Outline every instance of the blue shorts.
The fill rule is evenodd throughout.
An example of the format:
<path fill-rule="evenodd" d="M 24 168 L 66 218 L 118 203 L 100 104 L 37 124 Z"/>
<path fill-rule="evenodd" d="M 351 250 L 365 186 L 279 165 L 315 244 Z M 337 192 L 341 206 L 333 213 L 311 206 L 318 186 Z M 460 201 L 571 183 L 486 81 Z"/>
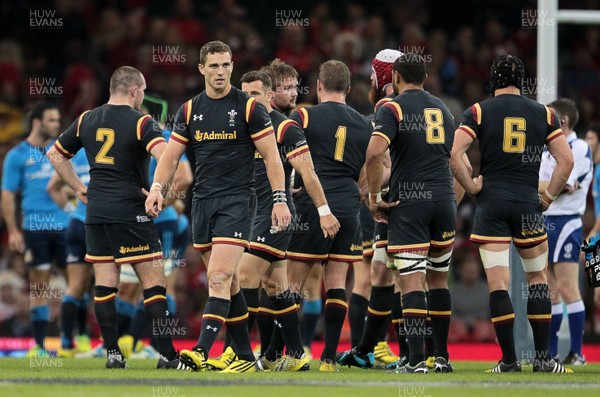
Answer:
<path fill-rule="evenodd" d="M 78 263 L 85 264 L 86 247 L 85 234 L 85 225 L 82 221 L 72 218 L 66 231 L 65 239 L 66 239 L 67 264 L 71 264 Z"/>
<path fill-rule="evenodd" d="M 564 215 L 562 216 L 545 216 L 545 221 L 548 237 L 549 250 L 548 263 L 569 262 L 579 262 L 579 258 L 580 248 L 582 244 L 583 237 L 582 232 L 582 221 L 580 215 Z"/>
<path fill-rule="evenodd" d="M 65 232 L 44 232 L 23 230 L 26 248 L 25 261 L 28 267 L 36 268 L 49 269 L 53 261 L 59 269 L 65 269 L 66 263 Z"/>

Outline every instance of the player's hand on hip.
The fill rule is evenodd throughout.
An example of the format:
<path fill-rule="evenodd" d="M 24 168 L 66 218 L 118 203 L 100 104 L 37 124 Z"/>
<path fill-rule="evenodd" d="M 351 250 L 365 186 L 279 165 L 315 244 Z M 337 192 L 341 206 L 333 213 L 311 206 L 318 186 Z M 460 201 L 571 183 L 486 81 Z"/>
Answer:
<path fill-rule="evenodd" d="M 15 230 L 17 231 L 10 232 L 9 235 L 9 249 L 14 251 L 18 251 L 20 253 L 24 253 L 25 251 L 25 244 L 23 234 L 20 230 Z"/>
<path fill-rule="evenodd" d="M 392 208 L 398 205 L 401 201 L 389 202 L 383 200 L 378 203 L 372 203 L 369 205 L 369 209 L 373 218 L 376 222 L 383 223 L 387 223 L 387 212 Z"/>
<path fill-rule="evenodd" d="M 272 226 L 278 227 L 280 231 L 284 229 L 291 223 L 291 214 L 288 207 L 286 203 L 273 203 L 272 218 Z"/>
<path fill-rule="evenodd" d="M 340 224 L 336 217 L 332 214 L 327 215 L 320 217 L 320 225 L 323 232 L 325 238 L 329 237 L 333 239 L 339 230 L 340 228 Z"/>
<path fill-rule="evenodd" d="M 145 208 L 147 214 L 153 217 L 157 217 L 163 209 L 163 197 L 160 189 L 151 189 L 147 196 L 145 203 Z"/>
<path fill-rule="evenodd" d="M 75 192 L 78 199 L 83 203 L 87 205 L 88 204 L 87 191 L 87 187 L 84 186 L 84 187 L 79 190 Z"/>
<path fill-rule="evenodd" d="M 480 175 L 477 177 L 473 178 L 474 187 L 467 193 L 471 196 L 475 196 L 481 192 L 483 185 L 483 177 L 484 176 Z"/>

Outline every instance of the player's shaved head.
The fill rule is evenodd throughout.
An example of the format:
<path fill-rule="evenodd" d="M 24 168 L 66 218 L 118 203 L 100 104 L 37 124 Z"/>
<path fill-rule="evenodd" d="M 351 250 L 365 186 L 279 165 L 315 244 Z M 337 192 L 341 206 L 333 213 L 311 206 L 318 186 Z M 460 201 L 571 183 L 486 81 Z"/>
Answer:
<path fill-rule="evenodd" d="M 232 53 L 230 47 L 226 44 L 221 41 L 215 40 L 217 41 L 211 41 L 203 45 L 200 50 L 200 64 L 204 65 L 206 61 L 209 54 L 220 53 L 229 53 L 231 59 L 232 57 Z"/>
<path fill-rule="evenodd" d="M 268 74 L 261 70 L 262 71 L 251 71 L 244 74 L 241 78 L 241 83 L 251 83 L 257 81 L 261 81 L 264 89 L 267 92 L 272 90 L 272 80 Z"/>
<path fill-rule="evenodd" d="M 110 82 L 110 94 L 121 94 L 126 95 L 129 89 L 133 86 L 141 87 L 144 83 L 144 79 L 142 73 L 137 69 L 133 67 L 129 66 L 122 66 L 115 70 L 111 77 Z"/>
<path fill-rule="evenodd" d="M 351 83 L 351 77 L 349 69 L 343 62 L 336 60 L 330 60 L 320 65 L 318 78 L 326 91 L 331 92 L 338 92 L 345 93 L 349 92 Z"/>
<path fill-rule="evenodd" d="M 425 56 L 411 53 L 406 53 L 398 57 L 395 61 L 393 67 L 393 71 L 398 73 L 404 82 L 408 84 L 423 85 L 427 76 L 425 64 L 426 60 Z"/>
<path fill-rule="evenodd" d="M 295 79 L 299 77 L 298 73 L 295 68 L 278 58 L 277 58 L 272 61 L 266 66 L 260 70 L 268 74 L 273 84 L 273 89 L 276 90 L 281 86 L 286 78 Z"/>

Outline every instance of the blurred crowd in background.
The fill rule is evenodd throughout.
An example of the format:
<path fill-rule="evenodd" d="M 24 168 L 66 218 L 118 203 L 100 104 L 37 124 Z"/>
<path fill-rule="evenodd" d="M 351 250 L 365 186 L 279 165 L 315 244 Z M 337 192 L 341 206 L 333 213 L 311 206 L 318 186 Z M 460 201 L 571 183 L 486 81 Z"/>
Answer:
<path fill-rule="evenodd" d="M 337 59 L 347 63 L 353 75 L 348 103 L 364 114 L 373 113 L 368 98 L 372 59 L 380 49 L 393 48 L 427 56 L 428 79 L 425 88 L 445 101 L 459 123 L 463 109 L 487 97 L 490 63 L 498 54 L 509 53 L 517 55 L 525 62 L 527 82 L 524 94 L 535 99 L 536 90 L 555 90 L 556 96 L 575 99 L 581 118 L 576 129 L 581 136 L 590 124 L 600 121 L 600 26 L 559 26 L 559 82 L 557 88 L 536 78 L 536 43 L 535 13 L 537 1 L 469 1 L 454 2 L 429 0 L 385 1 L 340 1 L 334 0 L 282 2 L 263 0 L 74 0 L 24 1 L 3 3 L 0 7 L 0 165 L 7 151 L 27 134 L 26 109 L 35 100 L 49 100 L 60 104 L 63 125 L 67 126 L 82 112 L 104 103 L 108 97 L 108 82 L 111 74 L 118 66 L 129 65 L 139 68 L 146 77 L 148 94 L 166 99 L 169 105 L 167 115 L 173 115 L 182 103 L 202 90 L 202 79 L 197 69 L 199 49 L 206 41 L 218 39 L 232 46 L 234 65 L 232 84 L 239 85 L 239 78 L 244 72 L 259 68 L 274 58 L 279 58 L 295 67 L 299 73 L 298 103 L 316 104 L 316 77 L 319 64 L 328 59 Z M 454 324 L 450 340 L 493 340 L 487 305 L 487 288 L 476 249 L 467 242 L 474 204 L 466 199 L 459 209 L 458 231 L 453 276 Z M 7 251 L 5 226 L 0 222 L 0 336 L 19 336 L 29 334 L 29 290 L 22 256 Z M 191 338 L 198 335 L 202 308 L 207 297 L 205 269 L 199 256 L 189 247 L 178 272 L 176 294 L 180 318 L 187 323 Z M 560 8 L 600 9 L 600 0 L 559 0 Z M 589 308 L 586 335 L 600 334 L 600 326 L 594 326 L 594 311 Z M 60 301 L 56 300 L 51 308 L 54 325 L 49 334 L 57 335 Z M 58 273 L 51 284 L 59 291 L 64 286 L 64 279 Z M 592 211 L 583 222 L 589 228 L 594 221 Z M 586 305 L 592 306 L 590 291 L 586 291 Z M 477 157 L 472 157 L 476 173 L 478 168 Z"/>

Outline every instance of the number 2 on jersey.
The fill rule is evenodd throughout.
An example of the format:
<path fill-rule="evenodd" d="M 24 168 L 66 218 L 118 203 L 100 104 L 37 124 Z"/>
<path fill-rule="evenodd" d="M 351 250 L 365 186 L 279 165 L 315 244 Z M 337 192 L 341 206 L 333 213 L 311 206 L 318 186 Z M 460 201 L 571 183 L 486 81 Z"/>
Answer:
<path fill-rule="evenodd" d="M 334 160 L 338 161 L 343 162 L 344 151 L 346 140 L 346 134 L 347 130 L 346 126 L 339 126 L 337 130 L 335 135 L 336 139 L 336 144 L 334 156 Z"/>
<path fill-rule="evenodd" d="M 443 125 L 443 114 L 441 109 L 437 108 L 424 108 L 424 114 L 426 126 L 426 142 L 429 144 L 445 144 L 445 131 Z"/>
<path fill-rule="evenodd" d="M 507 153 L 523 153 L 525 149 L 526 137 L 525 131 L 526 129 L 526 119 L 519 117 L 508 117 L 504 119 L 504 128 L 503 151 Z"/>
<path fill-rule="evenodd" d="M 99 128 L 96 133 L 96 141 L 103 142 L 105 143 L 102 146 L 95 157 L 96 163 L 101 164 L 107 164 L 114 165 L 114 157 L 106 156 L 111 147 L 113 146 L 115 137 L 113 129 Z"/>

